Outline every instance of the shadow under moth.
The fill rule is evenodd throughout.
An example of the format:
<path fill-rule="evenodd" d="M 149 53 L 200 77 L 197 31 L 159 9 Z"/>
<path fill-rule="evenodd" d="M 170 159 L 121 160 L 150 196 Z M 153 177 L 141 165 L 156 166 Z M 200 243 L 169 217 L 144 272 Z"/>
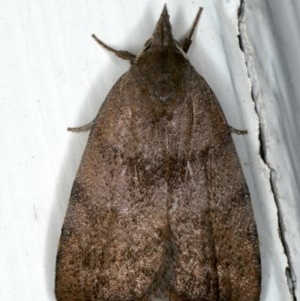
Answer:
<path fill-rule="evenodd" d="M 93 36 L 102 46 L 124 59 L 130 60 L 132 66 L 113 86 L 92 125 L 90 136 L 74 183 L 60 239 L 57 257 L 55 291 L 57 301 L 147 301 L 160 299 L 174 301 L 259 301 L 261 272 L 257 232 L 249 194 L 240 164 L 226 120 L 216 97 L 204 79 L 195 71 L 186 56 L 201 10 L 197 14 L 190 33 L 182 45 L 174 40 L 167 10 L 165 6 L 157 23 L 152 38 L 147 41 L 142 51 L 136 56 L 126 51 L 115 50 Z"/>

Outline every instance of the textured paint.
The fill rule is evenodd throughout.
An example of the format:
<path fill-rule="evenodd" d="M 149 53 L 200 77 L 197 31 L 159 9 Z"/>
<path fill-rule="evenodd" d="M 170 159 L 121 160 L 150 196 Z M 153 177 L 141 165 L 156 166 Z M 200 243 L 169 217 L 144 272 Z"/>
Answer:
<path fill-rule="evenodd" d="M 260 262 L 257 233 L 248 191 L 228 126 L 216 97 L 205 81 L 190 64 L 185 55 L 189 47 L 190 36 L 182 47 L 173 39 L 167 11 L 165 6 L 152 37 L 137 57 L 127 52 L 114 51 L 98 39 L 98 42 L 121 57 L 131 60 L 132 66 L 118 81 L 109 93 L 96 118 L 73 187 L 58 250 L 56 273 L 56 296 L 58 301 L 148 300 L 157 296 L 171 300 L 228 301 L 258 301 L 260 292 Z"/>

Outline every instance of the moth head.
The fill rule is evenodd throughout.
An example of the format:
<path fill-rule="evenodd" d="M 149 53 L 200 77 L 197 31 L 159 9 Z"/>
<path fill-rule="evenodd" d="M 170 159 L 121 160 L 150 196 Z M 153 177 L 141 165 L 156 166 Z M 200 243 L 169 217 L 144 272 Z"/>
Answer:
<path fill-rule="evenodd" d="M 151 38 L 146 41 L 143 48 L 139 54 L 141 54 L 150 51 L 160 51 L 166 49 L 172 49 L 175 51 L 181 51 L 181 47 L 180 47 L 178 42 L 174 39 L 172 33 L 172 28 L 169 19 L 169 17 L 166 5 L 164 5 L 164 7 L 157 23 L 154 31 Z"/>

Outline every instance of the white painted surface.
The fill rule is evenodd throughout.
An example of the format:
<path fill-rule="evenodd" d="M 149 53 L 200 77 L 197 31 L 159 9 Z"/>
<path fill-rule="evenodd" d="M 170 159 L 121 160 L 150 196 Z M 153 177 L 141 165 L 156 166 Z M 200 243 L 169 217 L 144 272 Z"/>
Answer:
<path fill-rule="evenodd" d="M 253 84 L 253 91 L 261 126 L 261 132 L 266 162 L 271 173 L 271 180 L 278 208 L 280 232 L 285 246 L 285 251 L 288 256 L 288 261 L 285 265 L 289 265 L 287 272 L 291 281 L 290 286 L 291 292 L 300 300 L 300 294 L 299 282 L 300 276 L 300 188 L 299 184 L 300 160 L 299 152 L 300 146 L 299 132 L 300 128 L 300 87 L 299 83 L 300 51 L 300 37 L 299 33 L 300 23 L 299 15 L 300 11 L 300 2 L 290 0 L 282 2 L 272 0 L 260 1 L 246 1 L 247 26 L 245 33 L 249 41 L 249 48 L 245 51 Z M 273 258 L 276 256 L 272 244 L 268 244 L 266 254 Z M 275 288 L 282 291 L 282 282 L 277 278 Z M 282 300 L 289 300 L 285 296 Z"/>
<path fill-rule="evenodd" d="M 263 274 L 262 301 L 293 301 L 289 293 L 285 271 L 287 261 L 278 231 L 277 208 L 270 185 L 270 166 L 274 171 L 278 202 L 283 223 L 285 238 L 290 252 L 294 281 L 299 275 L 299 165 L 299 92 L 299 50 L 298 25 L 299 5 L 293 1 L 286 1 L 283 8 L 279 1 L 267 1 L 263 6 L 259 0 L 247 0 L 246 23 L 240 23 L 245 46 L 247 65 L 238 40 L 239 28 L 237 16 L 240 2 L 236 0 L 168 1 L 157 0 L 147 1 L 109 1 L 99 0 L 57 1 L 10 0 L 0 5 L 0 106 L 1 110 L 0 127 L 0 164 L 0 300 L 55 300 L 53 292 L 56 249 L 72 183 L 89 133 L 73 134 L 66 131 L 66 127 L 82 125 L 92 120 L 109 90 L 120 75 L 128 70 L 129 64 L 100 48 L 90 37 L 91 33 L 95 33 L 111 46 L 136 53 L 150 36 L 163 5 L 167 3 L 175 37 L 182 38 L 188 30 L 199 6 L 204 6 L 204 11 L 188 55 L 192 64 L 206 79 L 217 95 L 231 126 L 248 130 L 248 135 L 234 137 L 247 178 L 253 201 L 261 243 Z M 264 132 L 268 167 L 260 157 L 258 137 L 259 119 Z M 253 82 L 257 105 L 258 117 L 251 94 Z M 297 287 L 298 300 L 300 295 Z"/>

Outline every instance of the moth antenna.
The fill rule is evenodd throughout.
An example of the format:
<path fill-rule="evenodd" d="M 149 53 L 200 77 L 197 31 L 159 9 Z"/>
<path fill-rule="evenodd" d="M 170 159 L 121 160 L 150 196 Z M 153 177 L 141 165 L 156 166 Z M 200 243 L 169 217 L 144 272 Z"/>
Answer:
<path fill-rule="evenodd" d="M 92 34 L 92 38 L 100 45 L 107 50 L 114 53 L 116 55 L 121 58 L 125 60 L 129 60 L 131 64 L 132 64 L 136 57 L 137 56 L 127 51 L 117 50 L 111 47 L 106 44 L 101 40 L 94 34 Z"/>
<path fill-rule="evenodd" d="M 200 19 L 201 13 L 202 15 L 203 7 L 200 7 L 197 13 L 193 23 L 192 27 L 188 36 L 186 37 L 184 42 L 182 48 L 186 54 L 192 42 L 192 37 L 196 27 Z"/>

